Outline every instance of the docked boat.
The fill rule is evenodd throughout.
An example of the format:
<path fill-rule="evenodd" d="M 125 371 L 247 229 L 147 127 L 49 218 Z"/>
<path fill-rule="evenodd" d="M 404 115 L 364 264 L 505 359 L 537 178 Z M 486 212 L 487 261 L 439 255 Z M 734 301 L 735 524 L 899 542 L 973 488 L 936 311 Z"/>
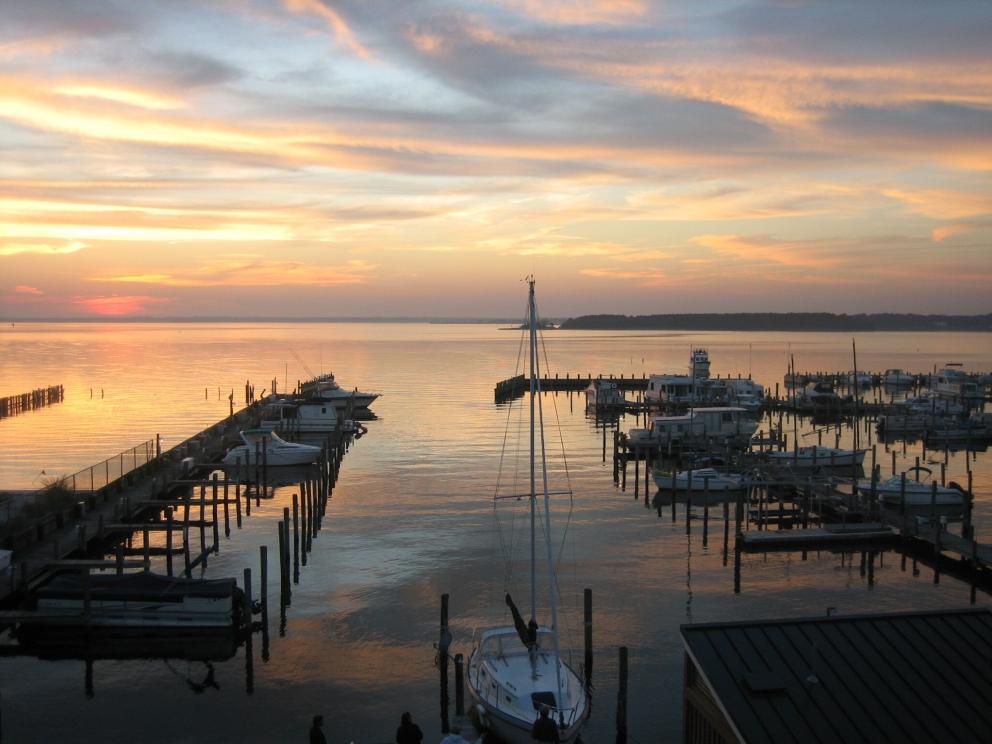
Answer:
<path fill-rule="evenodd" d="M 361 392 L 356 388 L 351 391 L 343 389 L 336 381 L 332 373 L 327 373 L 301 385 L 301 393 L 306 397 L 316 402 L 323 402 L 331 404 L 340 411 L 344 411 L 350 406 L 353 412 L 368 408 L 381 394 L 375 393 Z"/>
<path fill-rule="evenodd" d="M 64 627 L 76 620 L 82 625 L 102 627 L 146 627 L 162 629 L 233 628 L 241 621 L 243 594 L 234 579 L 195 580 L 142 572 L 119 575 L 113 574 L 95 574 L 87 577 L 79 574 L 61 574 L 36 592 L 34 606 L 39 619 L 24 621 L 25 626 L 56 624 Z M 87 597 L 89 610 L 86 615 Z"/>
<path fill-rule="evenodd" d="M 970 441 L 977 442 L 989 438 L 990 430 L 987 426 L 976 420 L 970 419 L 959 421 L 944 419 L 940 419 L 935 421 L 924 430 L 924 438 L 928 441 L 938 441 L 945 442 L 949 441 L 960 442 Z"/>
<path fill-rule="evenodd" d="M 585 390 L 587 408 L 599 409 L 610 408 L 621 408 L 627 405 L 623 390 L 619 388 L 619 383 L 613 380 L 594 379 Z"/>
<path fill-rule="evenodd" d="M 243 430 L 239 433 L 244 444 L 233 447 L 224 455 L 223 464 L 230 466 L 239 463 L 248 466 L 263 464 L 270 466 L 283 466 L 309 464 L 315 462 L 321 453 L 321 448 L 310 445 L 286 442 L 270 429 L 255 428 Z"/>
<path fill-rule="evenodd" d="M 859 388 L 860 387 L 870 387 L 872 384 L 872 376 L 868 373 L 860 371 L 849 371 L 847 374 L 847 379 L 849 387 Z"/>
<path fill-rule="evenodd" d="M 909 469 L 904 480 L 902 475 L 894 475 L 875 484 L 875 492 L 880 502 L 897 506 L 901 503 L 911 507 L 925 506 L 933 504 L 939 507 L 953 507 L 962 506 L 964 499 L 964 491 L 954 483 L 947 486 L 942 486 L 928 480 L 932 474 L 930 468 L 921 467 Z M 860 479 L 858 483 L 858 490 L 862 495 L 869 496 L 872 490 L 872 479 Z"/>
<path fill-rule="evenodd" d="M 927 414 L 880 414 L 877 419 L 877 428 L 880 433 L 885 434 L 910 433 L 921 433 L 933 425 L 938 420 L 935 416 Z"/>
<path fill-rule="evenodd" d="M 821 408 L 826 408 L 839 406 L 843 401 L 841 397 L 837 395 L 832 385 L 826 382 L 810 382 L 805 387 L 797 398 L 797 404 L 804 407 Z"/>
<path fill-rule="evenodd" d="M 966 405 L 972 402 L 982 401 L 984 395 L 976 380 L 956 366 L 949 366 L 939 370 L 931 381 L 931 391 L 940 398 L 960 402 Z"/>
<path fill-rule="evenodd" d="M 968 407 L 963 403 L 939 397 L 934 394 L 923 394 L 906 399 L 904 406 L 909 413 L 936 416 L 960 416 L 967 413 Z"/>
<path fill-rule="evenodd" d="M 746 486 L 745 477 L 740 474 L 722 472 L 710 467 L 706 467 L 693 470 L 677 471 L 674 475 L 674 480 L 671 472 L 655 471 L 654 476 L 655 483 L 661 491 L 690 492 L 694 494 L 737 492 L 744 490 Z"/>
<path fill-rule="evenodd" d="M 696 348 L 691 350 L 690 358 L 691 374 L 695 379 L 700 380 L 708 379 L 710 376 L 710 361 L 707 350 L 703 348 Z"/>
<path fill-rule="evenodd" d="M 915 376 L 898 368 L 886 369 L 882 379 L 885 386 L 892 387 L 909 387 L 915 383 Z"/>
<path fill-rule="evenodd" d="M 298 433 L 326 433 L 336 430 L 339 420 L 336 407 L 329 403 L 315 402 L 293 399 L 277 399 L 270 402 L 263 408 L 260 428 Z"/>
<path fill-rule="evenodd" d="M 866 450 L 862 449 L 851 449 L 835 448 L 819 445 L 811 445 L 797 448 L 791 451 L 786 450 L 771 452 L 767 455 L 769 461 L 777 465 L 794 468 L 832 467 L 859 466 L 863 464 Z"/>
<path fill-rule="evenodd" d="M 633 443 L 653 444 L 662 446 L 700 440 L 733 443 L 747 443 L 757 429 L 758 424 L 745 408 L 732 406 L 695 408 L 687 414 L 676 416 L 659 416 L 652 418 L 649 429 L 631 429 L 627 438 Z"/>
<path fill-rule="evenodd" d="M 540 388 L 537 367 L 537 325 L 534 282 L 529 280 L 530 381 L 530 487 L 528 497 L 530 505 L 530 575 L 531 617 L 527 624 L 508 593 L 506 599 L 514 624 L 477 631 L 467 668 L 466 684 L 483 724 L 506 744 L 531 744 L 531 730 L 544 708 L 556 726 L 559 742 L 574 742 L 589 712 L 589 696 L 579 676 L 561 657 L 558 624 L 556 568 L 551 545 L 551 511 L 547 469 L 544 454 Z M 542 626 L 537 623 L 537 542 L 539 538 L 546 561 L 544 569 L 550 625 Z M 537 532 L 538 496 L 544 503 Z"/>

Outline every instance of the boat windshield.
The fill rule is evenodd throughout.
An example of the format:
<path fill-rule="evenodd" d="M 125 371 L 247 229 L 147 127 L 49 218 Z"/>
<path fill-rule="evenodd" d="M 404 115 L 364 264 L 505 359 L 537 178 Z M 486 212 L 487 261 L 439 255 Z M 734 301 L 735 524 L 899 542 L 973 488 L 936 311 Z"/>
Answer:
<path fill-rule="evenodd" d="M 482 658 L 499 658 L 509 656 L 527 655 L 527 651 L 516 632 L 508 632 L 489 636 L 482 640 L 479 650 Z M 548 631 L 538 632 L 538 648 L 540 652 L 554 652 L 554 641 L 553 634 Z"/>

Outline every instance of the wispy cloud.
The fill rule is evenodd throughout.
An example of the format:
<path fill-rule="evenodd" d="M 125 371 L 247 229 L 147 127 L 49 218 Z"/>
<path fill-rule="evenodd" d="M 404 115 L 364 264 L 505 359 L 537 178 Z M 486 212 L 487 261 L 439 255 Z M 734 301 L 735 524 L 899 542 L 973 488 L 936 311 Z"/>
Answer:
<path fill-rule="evenodd" d="M 80 241 L 73 241 L 57 243 L 45 242 L 32 242 L 28 243 L 16 242 L 11 242 L 0 240 L 0 256 L 10 256 L 22 254 L 58 255 L 74 253 L 85 248 L 86 244 Z M 0 227 L 0 235 L 4 232 L 5 228 Z"/>
<path fill-rule="evenodd" d="M 353 260 L 339 266 L 317 266 L 295 261 L 283 261 L 263 259 L 244 259 L 232 258 L 211 261 L 201 266 L 189 269 L 158 273 L 122 273 L 89 276 L 90 281 L 157 285 L 169 287 L 211 287 L 312 286 L 353 285 L 364 284 L 371 280 L 378 265 L 360 260 Z"/>
<path fill-rule="evenodd" d="M 21 294 L 39 296 L 44 294 L 44 292 L 38 288 L 26 285 L 16 285 L 13 291 L 17 294 Z"/>
<path fill-rule="evenodd" d="M 147 312 L 149 308 L 169 303 L 170 299 L 166 298 L 143 295 L 112 295 L 106 296 L 79 297 L 73 300 L 74 304 L 80 307 L 87 313 L 92 315 L 112 317 L 122 317 L 140 315 Z"/>
<path fill-rule="evenodd" d="M 354 32 L 344 20 L 340 13 L 320 0 L 283 0 L 284 7 L 291 12 L 297 14 L 313 15 L 322 19 L 337 40 L 360 58 L 367 59 L 371 57 L 369 50 L 359 42 Z"/>

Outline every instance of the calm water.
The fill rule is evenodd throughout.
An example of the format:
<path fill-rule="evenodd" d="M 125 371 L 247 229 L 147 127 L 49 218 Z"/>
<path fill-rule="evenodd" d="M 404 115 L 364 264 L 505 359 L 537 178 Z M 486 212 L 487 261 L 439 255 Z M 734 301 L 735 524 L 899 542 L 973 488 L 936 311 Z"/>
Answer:
<path fill-rule="evenodd" d="M 411 710 L 431 742 L 441 740 L 434 650 L 441 593 L 450 593 L 455 650 L 468 653 L 473 628 L 505 620 L 502 594 L 507 585 L 523 603 L 522 566 L 513 563 L 509 581 L 491 505 L 504 430 L 522 427 L 519 408 L 493 405 L 492 384 L 515 373 L 521 337 L 489 326 L 358 324 L 21 325 L 0 331 L 0 396 L 61 382 L 67 397 L 61 405 L 0 422 L 0 487 L 28 488 L 51 476 L 87 466 L 159 433 L 168 447 L 226 415 L 231 390 L 240 406 L 246 378 L 260 390 L 333 370 L 342 384 L 381 392 L 368 433 L 347 454 L 320 537 L 296 587 L 282 637 L 274 616 L 269 660 L 254 646 L 254 693 L 246 694 L 244 649 L 213 667 L 218 688 L 200 686 L 208 670 L 200 661 L 95 660 L 92 698 L 85 696 L 84 662 L 0 659 L 3 731 L 9 741 L 304 741 L 311 715 L 323 712 L 329 742 L 390 742 L 401 711 Z M 610 464 L 602 461 L 602 429 L 584 414 L 580 397 L 546 395 L 545 419 L 560 422 L 575 499 L 556 519 L 556 544 L 561 550 L 562 627 L 580 662 L 582 587 L 594 589 L 596 651 L 593 712 L 585 742 L 610 742 L 614 731 L 618 645 L 631 647 L 629 716 L 632 741 L 676 741 L 681 728 L 681 623 L 817 614 L 832 606 L 842 613 L 963 606 L 968 603 L 968 587 L 946 576 L 935 586 L 926 567 L 915 577 L 888 554 L 872 588 L 853 566 L 832 554 L 744 556 L 742 593 L 734 596 L 732 568 L 722 566 L 722 524 L 714 514 L 708 548 L 702 545 L 701 526 L 686 537 L 681 508 L 675 525 L 613 487 Z M 713 374 L 748 374 L 774 389 L 794 354 L 798 370 L 852 368 L 850 335 L 585 333 L 556 331 L 545 335 L 550 373 L 642 373 L 685 370 L 690 345 L 709 347 Z M 864 334 L 857 338 L 859 367 L 875 370 L 898 366 L 921 372 L 954 360 L 971 370 L 992 369 L 992 336 L 985 334 Z M 276 543 L 275 522 L 293 491 L 285 487 L 227 539 L 209 565 L 208 577 L 239 575 L 247 565 L 257 573 L 258 545 Z M 992 531 L 992 479 L 986 452 L 974 460 L 977 533 Z M 506 541 L 519 548 L 523 514 L 501 508 L 499 518 Z M 948 478 L 965 480 L 965 455 L 951 453 Z M 910 464 L 920 449 L 910 444 L 898 465 Z"/>

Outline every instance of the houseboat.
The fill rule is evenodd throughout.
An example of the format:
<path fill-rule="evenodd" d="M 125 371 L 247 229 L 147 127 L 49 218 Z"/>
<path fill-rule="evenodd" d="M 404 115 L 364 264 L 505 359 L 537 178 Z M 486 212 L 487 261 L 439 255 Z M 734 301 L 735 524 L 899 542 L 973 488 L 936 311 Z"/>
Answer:
<path fill-rule="evenodd" d="M 593 409 L 614 408 L 622 408 L 627 404 L 623 391 L 619 388 L 619 383 L 613 380 L 594 379 L 585 390 L 587 408 Z"/>

